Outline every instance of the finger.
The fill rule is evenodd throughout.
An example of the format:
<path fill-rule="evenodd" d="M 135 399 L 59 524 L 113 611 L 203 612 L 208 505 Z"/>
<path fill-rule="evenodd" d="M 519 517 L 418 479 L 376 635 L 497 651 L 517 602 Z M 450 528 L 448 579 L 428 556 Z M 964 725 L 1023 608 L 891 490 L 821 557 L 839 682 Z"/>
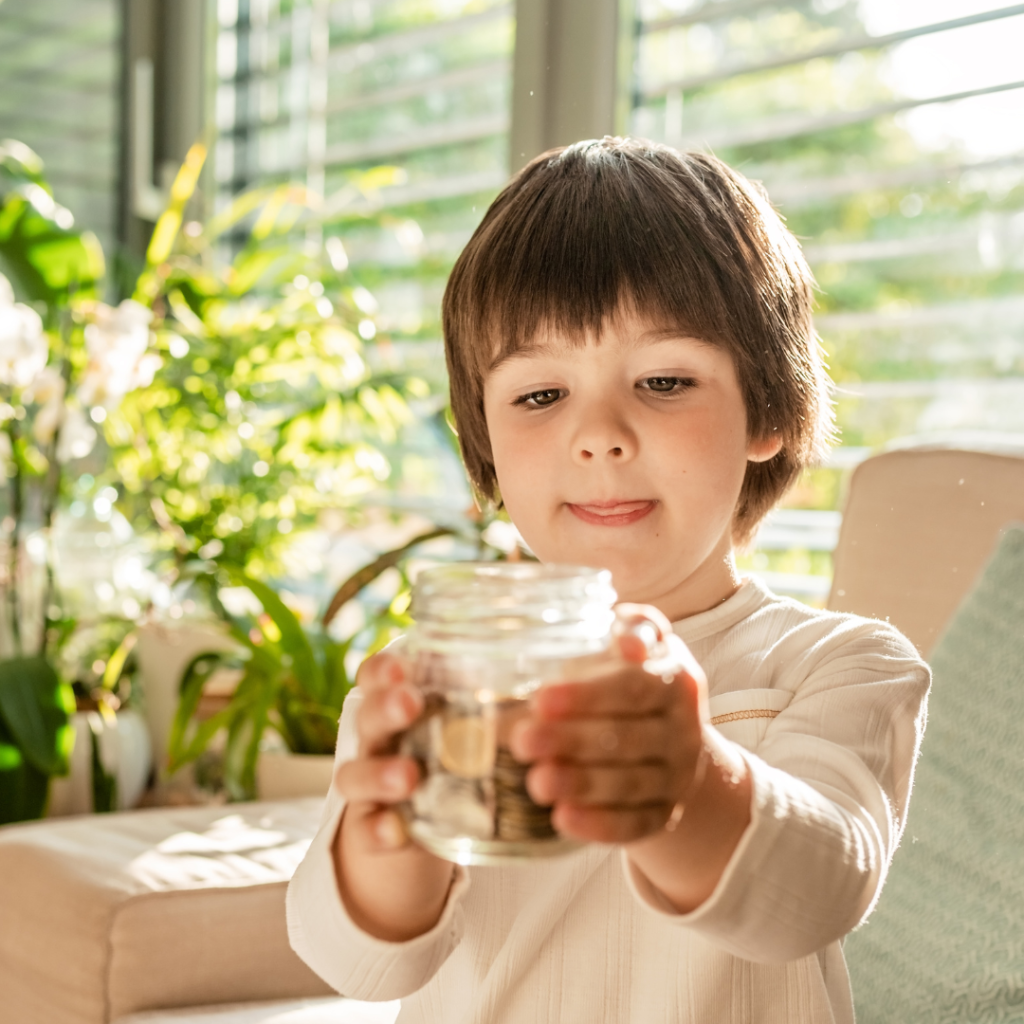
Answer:
<path fill-rule="evenodd" d="M 652 650 L 655 645 L 673 632 L 671 624 L 666 616 L 656 607 L 650 605 L 622 602 L 615 607 L 615 620 L 614 631 L 618 636 L 633 635 L 641 639 L 647 650 Z"/>
<path fill-rule="evenodd" d="M 616 639 L 619 654 L 625 661 L 635 664 L 641 664 L 648 658 L 648 647 L 641 637 L 630 633 L 626 633 Z"/>
<path fill-rule="evenodd" d="M 411 680 L 410 666 L 407 659 L 387 651 L 383 651 L 364 660 L 357 671 L 356 684 L 366 692 L 387 688 Z"/>
<path fill-rule="evenodd" d="M 564 802 L 585 806 L 607 805 L 629 807 L 672 802 L 672 774 L 666 762 L 613 767 L 599 766 L 584 767 L 557 762 L 544 761 L 531 769 L 527 776 L 527 788 L 534 801 L 543 806 Z"/>
<path fill-rule="evenodd" d="M 396 756 L 384 758 L 361 758 L 343 763 L 335 774 L 334 784 L 338 791 L 350 802 L 362 801 L 378 804 L 390 804 L 409 798 L 420 779 L 419 767 L 412 758 Z"/>
<path fill-rule="evenodd" d="M 391 852 L 402 849 L 411 844 L 403 819 L 394 809 L 365 804 L 353 804 L 346 808 L 344 824 L 346 846 L 357 851 L 371 853 Z"/>
<path fill-rule="evenodd" d="M 522 762 L 555 759 L 590 764 L 599 763 L 620 764 L 633 761 L 655 761 L 667 759 L 673 747 L 678 745 L 677 727 L 669 716 L 650 716 L 643 718 L 593 719 L 574 719 L 552 722 L 528 718 L 513 726 L 510 743 L 511 753 Z"/>
<path fill-rule="evenodd" d="M 627 808 L 589 807 L 566 803 L 558 803 L 552 812 L 552 823 L 559 833 L 582 841 L 619 844 L 635 841 L 663 829 L 671 813 L 672 805 L 663 803 Z"/>
<path fill-rule="evenodd" d="M 423 698 L 419 690 L 404 682 L 395 684 L 388 688 L 369 691 L 359 710 L 357 727 L 360 739 L 360 753 L 365 754 L 389 752 L 397 734 L 403 732 L 419 717 L 423 709 Z"/>
<path fill-rule="evenodd" d="M 638 665 L 618 666 L 614 672 L 583 682 L 569 682 L 548 684 L 537 691 L 531 708 L 537 717 L 548 720 L 579 717 L 597 717 L 609 715 L 642 716 L 665 711 L 678 701 L 679 693 L 659 677 L 647 673 Z"/>

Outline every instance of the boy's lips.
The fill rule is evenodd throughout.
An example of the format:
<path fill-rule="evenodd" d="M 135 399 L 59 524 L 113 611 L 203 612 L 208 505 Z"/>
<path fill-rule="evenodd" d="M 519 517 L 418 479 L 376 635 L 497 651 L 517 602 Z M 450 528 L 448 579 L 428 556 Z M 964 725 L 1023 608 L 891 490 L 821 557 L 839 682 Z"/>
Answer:
<path fill-rule="evenodd" d="M 657 503 L 654 499 L 627 501 L 595 502 L 582 504 L 566 503 L 569 510 L 580 519 L 587 523 L 606 526 L 624 526 L 638 521 L 651 512 Z"/>

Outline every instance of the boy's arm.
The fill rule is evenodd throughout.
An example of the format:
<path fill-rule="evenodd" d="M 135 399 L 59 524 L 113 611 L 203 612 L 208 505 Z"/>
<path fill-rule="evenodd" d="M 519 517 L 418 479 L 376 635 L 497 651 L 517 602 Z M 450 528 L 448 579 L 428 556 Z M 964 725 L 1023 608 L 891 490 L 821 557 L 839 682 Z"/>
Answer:
<path fill-rule="evenodd" d="M 756 755 L 726 740 L 746 763 L 752 791 L 751 821 L 713 894 L 691 914 L 676 915 L 635 861 L 627 866 L 631 884 L 647 906 L 743 959 L 778 963 L 810 955 L 842 937 L 864 920 L 880 894 L 889 865 L 904 828 L 914 767 L 925 722 L 929 671 L 907 640 L 887 625 L 863 621 L 853 630 L 849 629 L 819 661 L 786 710 L 772 720 Z"/>
<path fill-rule="evenodd" d="M 667 688 L 655 677 L 639 678 L 635 668 L 620 671 L 611 686 L 589 682 L 556 686 L 538 696 L 535 721 L 515 738 L 517 755 L 536 763 L 528 780 L 535 799 L 555 803 L 554 820 L 560 830 L 582 838 L 623 844 L 632 887 L 652 911 L 693 929 L 734 954 L 755 961 L 790 960 L 817 951 L 855 927 L 873 903 L 902 830 L 912 771 L 923 722 L 929 672 L 905 639 L 881 624 L 863 622 L 856 636 L 846 628 L 833 644 L 821 643 L 817 663 L 787 710 L 774 719 L 756 757 L 709 726 L 686 675 Z M 694 728 L 713 754 L 703 783 L 694 784 L 697 767 Z M 674 832 L 663 827 L 681 793 L 687 806 Z M 674 707 L 657 709 L 658 694 L 674 693 Z M 615 691 L 628 697 L 621 708 L 615 702 Z"/>
<path fill-rule="evenodd" d="M 712 896 L 751 822 L 752 780 L 746 763 L 738 751 L 710 725 L 703 727 L 704 759 L 694 790 L 673 813 L 682 815 L 677 823 L 671 819 L 667 825 L 650 836 L 628 844 L 625 848 L 630 863 L 654 888 L 673 913 L 686 914 L 696 910 Z"/>

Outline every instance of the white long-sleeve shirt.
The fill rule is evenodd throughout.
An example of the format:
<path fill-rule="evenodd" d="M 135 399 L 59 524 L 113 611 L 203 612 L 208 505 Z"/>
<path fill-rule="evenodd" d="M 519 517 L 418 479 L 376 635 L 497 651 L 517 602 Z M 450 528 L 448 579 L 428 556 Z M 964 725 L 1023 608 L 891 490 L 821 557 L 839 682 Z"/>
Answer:
<path fill-rule="evenodd" d="M 722 605 L 673 625 L 708 674 L 712 722 L 722 735 L 738 745 L 753 778 L 752 819 L 713 894 L 692 914 L 676 914 L 616 847 L 591 845 L 574 853 L 521 866 L 458 868 L 443 914 L 433 930 L 408 942 L 390 943 L 361 932 L 348 915 L 338 891 L 331 850 L 345 802 L 336 791 L 327 800 L 323 822 L 287 893 L 291 945 L 318 974 L 345 995 L 367 1000 L 403 999 L 399 1024 L 679 1024 L 854 1022 L 850 985 L 839 940 L 869 914 L 904 826 L 914 764 L 924 726 L 929 671 L 908 641 L 887 623 L 813 609 L 775 596 L 752 578 Z M 337 763 L 355 757 L 359 692 L 346 701 L 339 734 Z"/>

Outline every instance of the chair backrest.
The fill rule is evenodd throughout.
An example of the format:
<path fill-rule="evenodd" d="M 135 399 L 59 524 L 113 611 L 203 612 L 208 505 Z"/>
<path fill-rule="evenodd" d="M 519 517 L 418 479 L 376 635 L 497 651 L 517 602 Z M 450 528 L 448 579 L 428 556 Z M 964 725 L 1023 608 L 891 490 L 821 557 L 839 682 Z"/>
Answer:
<path fill-rule="evenodd" d="M 857 1024 L 989 1024 L 1024 1020 L 1024 873 L 1021 869 L 1024 846 L 1024 625 L 1024 527 L 1006 529 L 980 578 L 952 618 L 931 655 L 933 685 L 929 700 L 927 728 L 916 770 L 906 829 L 876 908 L 865 924 L 848 936 L 843 950 L 850 968 Z"/>
<path fill-rule="evenodd" d="M 927 658 L 940 634 L 982 570 L 1007 523 L 1024 521 L 1024 437 L 1005 438 L 954 440 L 941 444 L 909 444 L 868 459 L 856 468 L 850 482 L 839 539 L 834 554 L 834 574 L 828 608 L 892 621 Z"/>

